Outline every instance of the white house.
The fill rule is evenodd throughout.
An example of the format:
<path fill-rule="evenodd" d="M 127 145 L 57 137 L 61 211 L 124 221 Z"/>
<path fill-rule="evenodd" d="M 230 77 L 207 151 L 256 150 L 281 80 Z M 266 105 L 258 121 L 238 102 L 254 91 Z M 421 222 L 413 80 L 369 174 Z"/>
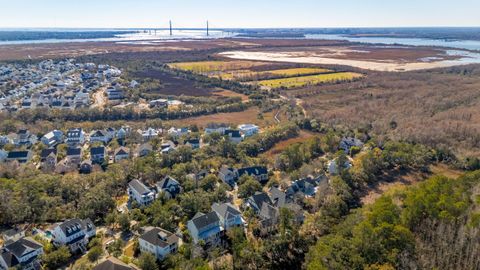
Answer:
<path fill-rule="evenodd" d="M 226 130 L 231 128 L 228 126 L 230 125 L 219 123 L 211 123 L 209 124 L 208 124 L 204 131 L 206 135 L 207 134 L 218 133 L 222 135 L 224 135 Z"/>
<path fill-rule="evenodd" d="M 54 147 L 54 146 L 63 142 L 63 132 L 58 130 L 53 130 L 44 135 L 41 139 L 41 142 L 47 146 L 50 147 Z"/>
<path fill-rule="evenodd" d="M 74 129 L 70 129 L 67 131 L 66 138 L 66 143 L 73 146 L 76 145 L 83 145 L 85 141 L 85 135 L 82 129 L 80 128 L 76 128 Z"/>
<path fill-rule="evenodd" d="M 174 253 L 178 250 L 179 244 L 179 237 L 172 233 L 166 230 L 160 228 L 154 227 L 156 228 L 151 228 L 139 237 L 139 245 L 141 252 L 147 252 L 153 254 L 158 260 L 162 260 L 168 255 Z"/>
<path fill-rule="evenodd" d="M 130 157 L 130 149 L 125 147 L 121 147 L 116 150 L 115 149 L 114 156 L 114 161 L 117 162 L 118 162 L 125 159 L 129 159 Z"/>
<path fill-rule="evenodd" d="M 259 127 L 253 124 L 241 124 L 243 125 L 239 125 L 238 128 L 242 134 L 246 137 L 249 137 L 254 135 L 258 133 L 259 131 Z"/>
<path fill-rule="evenodd" d="M 71 219 L 65 221 L 61 223 L 56 224 L 51 231 L 52 235 L 52 239 L 55 246 L 67 246 L 71 252 L 75 252 L 79 250 L 85 253 L 88 241 L 96 235 L 96 228 L 90 219 L 80 220 L 82 219 Z"/>
<path fill-rule="evenodd" d="M 187 135 L 189 132 L 188 128 L 178 128 L 172 127 L 167 131 L 168 135 L 169 135 L 176 138 L 180 137 L 184 135 Z"/>
<path fill-rule="evenodd" d="M 90 143 L 99 142 L 106 144 L 110 141 L 110 139 L 108 135 L 107 137 L 107 132 L 103 130 L 95 130 L 97 131 L 92 131 L 92 133 L 90 135 Z"/>
<path fill-rule="evenodd" d="M 23 270 L 40 269 L 39 258 L 42 253 L 43 255 L 43 246 L 39 243 L 29 237 L 24 237 L 14 242 L 10 242 L 0 249 L 0 269 L 4 270 L 11 269 L 25 269 Z"/>
<path fill-rule="evenodd" d="M 201 241 L 205 242 L 206 245 L 211 246 L 216 246 L 221 243 L 221 240 L 224 232 L 224 228 L 220 224 L 220 220 L 216 213 L 212 211 L 212 212 L 205 214 L 200 212 L 195 215 L 192 219 L 188 221 L 187 225 L 189 233 L 192 238 L 194 243 L 197 244 Z"/>
<path fill-rule="evenodd" d="M 128 190 L 129 200 L 132 201 L 136 201 L 139 205 L 144 206 L 148 205 L 154 201 L 155 197 L 155 196 L 154 192 L 137 179 L 131 181 L 128 185 Z"/>

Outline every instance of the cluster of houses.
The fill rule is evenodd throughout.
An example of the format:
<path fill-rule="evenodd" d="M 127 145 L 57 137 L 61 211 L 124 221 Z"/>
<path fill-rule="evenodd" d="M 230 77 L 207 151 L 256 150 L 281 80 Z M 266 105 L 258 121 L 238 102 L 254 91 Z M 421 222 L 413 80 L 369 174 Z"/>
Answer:
<path fill-rule="evenodd" d="M 121 74 L 120 70 L 114 67 L 107 65 L 97 65 L 93 63 L 76 63 L 74 59 L 69 59 L 62 61 L 45 60 L 37 64 L 8 64 L 0 66 L 0 110 L 13 111 L 21 109 L 41 108 L 62 109 L 88 108 L 91 104 L 91 94 L 101 87 L 108 87 L 106 93 L 111 100 L 119 100 L 124 98 L 122 87 L 117 81 Z"/>
<path fill-rule="evenodd" d="M 180 146 L 180 138 L 185 138 L 181 143 L 194 149 L 198 149 L 203 145 L 200 137 L 188 136 L 192 131 L 184 127 L 179 128 L 159 129 L 152 128 L 140 129 L 134 132 L 127 125 L 118 129 L 110 128 L 99 130 L 93 130 L 88 133 L 80 128 L 69 129 L 65 132 L 58 130 L 53 130 L 45 134 L 33 134 L 27 128 L 7 135 L 0 135 L 0 162 L 11 162 L 26 163 L 31 161 L 36 156 L 37 166 L 45 172 L 54 172 L 62 174 L 75 171 L 82 173 L 90 173 L 97 165 L 102 167 L 106 165 L 135 157 L 144 157 L 155 151 L 151 142 L 154 138 L 161 138 L 161 143 L 157 151 L 162 154 L 170 153 Z M 260 131 L 257 125 L 241 125 L 236 129 L 232 129 L 225 125 L 211 125 L 205 129 L 205 134 L 210 134 L 216 132 L 235 143 L 241 142 L 245 137 L 252 136 Z M 126 138 L 138 137 L 133 148 L 126 147 Z M 35 144 L 42 144 L 42 150 L 38 153 L 34 153 L 33 149 Z M 107 145 L 115 139 L 120 145 L 113 149 Z M 225 182 L 231 182 L 233 176 L 225 175 Z M 246 172 L 231 172 L 237 174 L 237 178 Z M 14 148 L 8 152 L 4 148 Z M 62 144 L 66 147 L 58 147 Z M 12 147 L 4 147 L 10 145 Z"/>

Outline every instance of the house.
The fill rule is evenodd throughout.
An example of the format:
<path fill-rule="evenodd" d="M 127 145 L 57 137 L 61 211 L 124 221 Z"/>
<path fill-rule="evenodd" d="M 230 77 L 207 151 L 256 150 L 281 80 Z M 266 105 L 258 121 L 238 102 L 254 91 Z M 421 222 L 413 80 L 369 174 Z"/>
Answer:
<path fill-rule="evenodd" d="M 130 131 L 130 128 L 128 127 L 121 127 L 121 128 L 117 130 L 115 137 L 119 140 L 124 140 L 126 138 Z"/>
<path fill-rule="evenodd" d="M 17 241 L 24 237 L 25 237 L 25 231 L 17 227 L 15 227 L 15 228 L 7 230 L 8 231 L 3 232 L 2 236 L 4 241 L 7 242 L 12 242 Z"/>
<path fill-rule="evenodd" d="M 218 133 L 221 135 L 224 135 L 226 130 L 231 128 L 229 126 L 229 125 L 222 123 L 208 123 L 204 131 L 206 135 L 207 134 Z"/>
<path fill-rule="evenodd" d="M 37 136 L 36 136 L 32 134 L 27 130 L 25 129 L 21 129 L 23 130 L 19 130 L 13 140 L 15 145 L 18 147 L 22 146 L 26 146 L 28 147 L 36 143 L 38 139 Z"/>
<path fill-rule="evenodd" d="M 159 137 L 157 136 L 161 133 L 157 130 L 152 128 L 148 128 L 148 129 L 144 131 L 140 130 L 136 131 L 142 136 L 144 142 L 147 142 L 156 137 Z"/>
<path fill-rule="evenodd" d="M 115 128 L 111 127 L 109 127 L 104 131 L 106 132 L 106 136 L 108 140 L 109 141 L 113 139 L 114 138 L 115 138 L 117 132 Z"/>
<path fill-rule="evenodd" d="M 34 269 L 40 269 L 40 265 L 39 261 L 40 257 L 43 253 L 43 246 L 39 243 L 29 237 L 24 237 L 13 242 L 7 242 L 0 250 L 0 269 L 23 269 L 27 270 Z"/>
<path fill-rule="evenodd" d="M 116 149 L 114 153 L 114 161 L 117 162 L 118 162 L 125 159 L 129 159 L 130 157 L 130 149 L 125 147 L 121 147 L 117 149 Z"/>
<path fill-rule="evenodd" d="M 259 127 L 253 124 L 242 124 L 237 127 L 244 136 L 245 137 L 249 137 L 254 135 L 258 133 L 259 131 Z"/>
<path fill-rule="evenodd" d="M 137 179 L 131 181 L 128 185 L 128 190 L 129 200 L 130 202 L 135 201 L 141 206 L 145 206 L 148 205 L 154 201 L 155 197 L 155 196 L 154 192 Z"/>
<path fill-rule="evenodd" d="M 139 237 L 139 246 L 141 252 L 147 252 L 152 254 L 159 260 L 163 260 L 167 255 L 172 254 L 177 252 L 179 246 L 180 238 L 176 235 L 166 230 L 156 227 L 148 230 Z"/>
<path fill-rule="evenodd" d="M 55 224 L 51 231 L 53 244 L 58 247 L 61 246 L 67 246 L 71 252 L 75 252 L 80 251 L 85 253 L 88 241 L 96 235 L 96 228 L 90 219 L 80 220 L 82 219 L 75 218 L 59 223 Z"/>
<path fill-rule="evenodd" d="M 160 181 L 156 183 L 156 186 L 158 194 L 163 193 L 164 193 L 167 198 L 175 198 L 181 191 L 181 187 L 178 181 L 173 178 L 169 176 L 166 176 Z"/>
<path fill-rule="evenodd" d="M 58 130 L 53 130 L 44 135 L 41 139 L 41 142 L 44 144 L 48 147 L 53 147 L 63 142 L 63 132 L 62 132 Z"/>
<path fill-rule="evenodd" d="M 261 192 L 256 192 L 256 193 L 248 198 L 245 203 L 244 202 L 246 208 L 250 208 L 257 214 L 259 214 L 262 208 L 262 205 L 265 204 L 273 205 L 273 204 L 270 198 L 267 193 Z"/>
<path fill-rule="evenodd" d="M 287 194 L 276 187 L 271 187 L 269 190 L 269 196 L 273 206 L 278 207 L 284 207 L 287 202 Z"/>
<path fill-rule="evenodd" d="M 188 221 L 187 225 L 189 233 L 192 238 L 194 243 L 197 244 L 202 241 L 208 246 L 216 246 L 220 244 L 224 233 L 224 229 L 220 224 L 220 220 L 216 212 L 212 211 L 212 212 L 205 214 L 200 212 L 195 215 L 192 219 Z"/>
<path fill-rule="evenodd" d="M 153 100 L 149 102 L 149 107 L 152 108 L 167 108 L 168 106 L 168 100 L 166 99 L 156 99 L 158 100 Z"/>
<path fill-rule="evenodd" d="M 212 206 L 212 210 L 216 213 L 220 220 L 220 226 L 227 230 L 233 227 L 243 227 L 244 225 L 244 221 L 241 215 L 241 213 L 236 207 L 229 203 L 224 203 L 220 204 L 215 202 Z"/>
<path fill-rule="evenodd" d="M 90 150 L 90 159 L 93 165 L 94 164 L 103 164 L 105 161 L 106 154 L 106 150 L 105 147 L 101 146 L 99 147 L 92 147 Z"/>
<path fill-rule="evenodd" d="M 114 257 L 110 257 L 93 267 L 92 270 L 137 270 L 138 268 L 131 266 L 128 265 L 124 263 L 120 260 Z"/>
<path fill-rule="evenodd" d="M 187 135 L 190 131 L 189 132 L 188 128 L 182 127 L 184 128 L 178 128 L 172 127 L 167 131 L 168 135 L 172 136 L 173 138 L 177 138 L 183 136 L 183 135 Z"/>
<path fill-rule="evenodd" d="M 68 147 L 67 150 L 66 155 L 67 161 L 71 164 L 80 164 L 80 163 L 82 159 L 81 154 L 82 154 L 82 150 L 83 149 L 79 148 Z"/>
<path fill-rule="evenodd" d="M 151 144 L 149 143 L 143 143 L 145 144 L 141 144 L 137 149 L 136 153 L 137 157 L 144 157 L 150 154 L 153 150 L 153 148 Z"/>
<path fill-rule="evenodd" d="M 103 130 L 95 130 L 97 131 L 92 131 L 92 133 L 90 135 L 90 143 L 99 142 L 106 144 L 111 140 L 107 134 L 107 132 Z"/>
<path fill-rule="evenodd" d="M 27 151 L 10 151 L 7 156 L 5 160 L 6 162 L 16 161 L 20 163 L 26 163 L 30 161 L 32 156 L 32 152 L 29 150 Z"/>
<path fill-rule="evenodd" d="M 229 130 L 225 130 L 225 136 L 228 136 L 228 138 L 231 142 L 236 144 L 240 143 L 243 139 L 239 130 L 235 130 L 227 129 Z"/>
<path fill-rule="evenodd" d="M 238 169 L 236 172 L 237 178 L 239 178 L 245 175 L 251 176 L 261 183 L 266 183 L 268 180 L 268 171 L 266 167 L 262 166 L 254 166 L 250 167 L 247 167 Z"/>
<path fill-rule="evenodd" d="M 193 149 L 199 149 L 200 147 L 200 140 L 195 138 L 193 139 L 189 139 L 185 141 L 185 145 L 189 146 Z"/>
<path fill-rule="evenodd" d="M 342 150 L 347 154 L 350 154 L 350 151 L 352 147 L 362 147 L 363 145 L 362 141 L 361 141 L 358 139 L 351 137 L 343 137 L 341 141 L 339 147 Z"/>
<path fill-rule="evenodd" d="M 80 128 L 77 128 L 73 129 L 69 129 L 66 134 L 66 138 L 65 142 L 70 146 L 72 146 L 83 145 L 85 141 L 85 135 L 82 129 Z"/>
<path fill-rule="evenodd" d="M 56 149 L 52 148 L 48 148 L 50 149 L 43 149 L 41 152 L 40 156 L 41 166 L 44 171 L 52 171 L 54 170 L 57 163 L 57 153 Z"/>
<path fill-rule="evenodd" d="M 225 183 L 231 186 L 231 187 L 235 186 L 237 179 L 236 173 L 234 168 L 231 168 L 226 166 L 222 166 L 218 174 L 218 177 Z"/>
<path fill-rule="evenodd" d="M 338 159 L 334 159 L 334 160 L 329 161 L 328 166 L 328 170 L 331 175 L 336 175 L 339 173 L 339 169 L 337 163 Z M 346 159 L 345 163 L 341 167 L 344 169 L 348 169 L 352 167 L 352 165 L 348 159 Z"/>
<path fill-rule="evenodd" d="M 321 176 L 315 178 L 309 177 L 293 181 L 289 188 L 286 191 L 287 195 L 291 200 L 295 195 L 299 195 L 302 197 L 314 197 L 317 191 L 317 188 L 321 181 L 327 180 L 325 175 L 321 175 Z"/>
<path fill-rule="evenodd" d="M 176 148 L 176 144 L 173 142 L 169 140 L 168 141 L 164 141 L 160 146 L 160 151 L 162 154 L 166 154 L 171 152 L 175 150 Z"/>

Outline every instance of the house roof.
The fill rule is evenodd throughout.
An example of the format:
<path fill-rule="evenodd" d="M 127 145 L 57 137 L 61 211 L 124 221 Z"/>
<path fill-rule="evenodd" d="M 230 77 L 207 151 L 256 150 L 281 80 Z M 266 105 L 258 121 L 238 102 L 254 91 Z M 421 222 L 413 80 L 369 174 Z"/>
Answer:
<path fill-rule="evenodd" d="M 225 131 L 225 135 L 228 135 L 234 138 L 240 138 L 241 136 L 240 131 L 238 130 L 232 130 L 230 129 Z"/>
<path fill-rule="evenodd" d="M 93 270 L 133 270 L 136 269 L 132 267 L 127 265 L 121 261 L 113 257 L 111 257 L 99 264 L 94 267 L 93 266 Z"/>
<path fill-rule="evenodd" d="M 116 156 L 119 155 L 129 155 L 130 149 L 129 149 L 125 147 L 121 147 L 117 149 L 116 150 L 114 155 Z"/>
<path fill-rule="evenodd" d="M 67 156 L 76 156 L 81 155 L 81 148 L 69 148 L 71 147 L 67 148 Z"/>
<path fill-rule="evenodd" d="M 43 149 L 41 152 L 40 157 L 43 159 L 47 158 L 49 155 L 53 153 L 55 156 L 57 152 L 56 149 L 52 148 L 48 148 L 50 149 Z"/>
<path fill-rule="evenodd" d="M 26 237 L 18 240 L 5 246 L 4 248 L 14 255 L 16 258 L 20 258 L 26 254 L 39 249 L 42 248 L 42 245 L 32 239 L 33 238 Z"/>
<path fill-rule="evenodd" d="M 140 238 L 151 244 L 155 246 L 158 246 L 163 248 L 179 241 L 179 237 L 172 233 L 166 230 L 159 228 L 154 228 L 141 235 Z"/>
<path fill-rule="evenodd" d="M 157 187 L 163 189 L 167 188 L 172 185 L 178 186 L 180 185 L 178 181 L 173 178 L 169 176 L 165 176 L 161 181 L 157 182 Z"/>
<path fill-rule="evenodd" d="M 270 198 L 266 193 L 262 192 L 257 192 L 248 199 L 252 201 L 253 201 L 260 210 L 263 204 L 267 204 L 271 205 L 272 203 Z"/>
<path fill-rule="evenodd" d="M 105 154 L 105 147 L 101 146 L 99 147 L 94 147 L 90 149 L 90 154 L 93 155 L 98 155 Z"/>
<path fill-rule="evenodd" d="M 286 194 L 277 188 L 276 187 L 272 187 L 269 191 L 271 200 L 274 206 L 279 207 L 281 207 L 285 205 L 286 201 Z"/>
<path fill-rule="evenodd" d="M 213 211 L 206 214 L 200 213 L 202 212 L 197 213 L 191 221 L 192 221 L 194 225 L 199 231 L 208 226 L 212 224 L 217 223 L 219 222 L 219 218 L 215 212 Z"/>
<path fill-rule="evenodd" d="M 238 171 L 238 175 L 241 176 L 244 174 L 251 175 L 255 175 L 255 176 L 267 174 L 268 172 L 266 167 L 262 166 L 255 166 L 251 167 L 247 167 L 236 170 Z"/>
<path fill-rule="evenodd" d="M 95 131 L 89 136 L 94 137 L 104 137 L 106 136 L 105 131 L 101 130 L 97 130 Z"/>
<path fill-rule="evenodd" d="M 136 179 L 129 182 L 129 187 L 135 190 L 140 194 L 145 194 L 151 192 L 151 190 L 146 187 L 143 183 Z"/>
<path fill-rule="evenodd" d="M 81 136 L 82 130 L 81 128 L 76 128 L 74 129 L 69 129 L 67 132 L 67 137 L 70 138 L 79 138 Z"/>
<path fill-rule="evenodd" d="M 234 216 L 238 216 L 241 215 L 241 212 L 231 204 L 229 203 L 217 204 L 219 203 L 214 203 L 212 206 L 212 210 L 218 214 L 219 216 L 225 218 L 223 219 L 227 219 Z"/>
<path fill-rule="evenodd" d="M 77 218 L 73 219 L 67 220 L 59 224 L 58 225 L 64 234 L 68 237 L 76 233 L 81 230 L 89 231 L 94 228 L 94 226 L 90 219 L 81 220 Z"/>
<path fill-rule="evenodd" d="M 31 151 L 10 151 L 7 156 L 8 159 L 14 159 L 27 158 L 30 152 Z"/>

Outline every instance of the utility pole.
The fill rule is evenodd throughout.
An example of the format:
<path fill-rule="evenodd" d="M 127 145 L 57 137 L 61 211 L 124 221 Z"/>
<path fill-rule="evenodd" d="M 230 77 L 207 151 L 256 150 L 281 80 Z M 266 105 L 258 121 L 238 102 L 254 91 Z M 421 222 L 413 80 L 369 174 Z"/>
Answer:
<path fill-rule="evenodd" d="M 174 35 L 172 33 L 172 23 L 170 19 L 169 23 L 170 27 L 170 36 Z"/>
<path fill-rule="evenodd" d="M 209 36 L 209 22 L 207 19 L 207 36 Z"/>

